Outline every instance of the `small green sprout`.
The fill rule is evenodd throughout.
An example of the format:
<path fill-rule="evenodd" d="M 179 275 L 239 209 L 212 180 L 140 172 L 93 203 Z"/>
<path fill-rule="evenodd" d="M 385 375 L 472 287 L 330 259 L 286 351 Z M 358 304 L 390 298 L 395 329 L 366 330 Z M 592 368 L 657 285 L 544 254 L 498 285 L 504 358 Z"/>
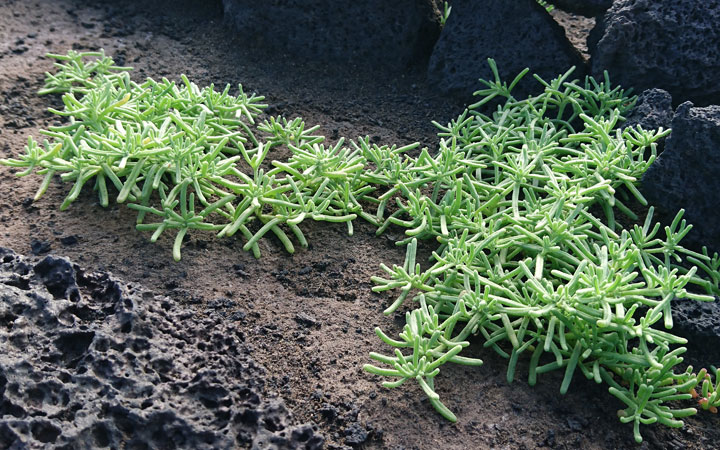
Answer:
<path fill-rule="evenodd" d="M 443 10 L 440 17 L 440 23 L 441 27 L 444 27 L 449 17 L 452 10 L 452 9 L 451 5 L 450 7 L 447 1 L 445 1 L 443 5 Z"/>

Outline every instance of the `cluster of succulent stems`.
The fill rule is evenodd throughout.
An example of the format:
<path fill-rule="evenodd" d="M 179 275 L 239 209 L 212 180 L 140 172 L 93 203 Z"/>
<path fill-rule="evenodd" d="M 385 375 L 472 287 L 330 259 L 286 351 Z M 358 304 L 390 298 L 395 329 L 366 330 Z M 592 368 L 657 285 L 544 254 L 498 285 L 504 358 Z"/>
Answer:
<path fill-rule="evenodd" d="M 479 366 L 482 361 L 461 354 L 478 334 L 489 348 L 508 360 L 507 381 L 514 381 L 519 358 L 529 358 L 527 381 L 533 386 L 544 372 L 563 371 L 560 393 L 566 393 L 577 373 L 606 386 L 626 406 L 619 414 L 621 422 L 633 424 L 635 439 L 641 441 L 640 425 L 658 423 L 677 428 L 695 410 L 679 403 L 697 396 L 701 408 L 715 412 L 720 403 L 716 372 L 679 370 L 686 340 L 672 334 L 672 301 L 712 301 L 720 291 L 720 256 L 679 245 L 691 228 L 679 212 L 671 224 L 662 228 L 636 185 L 656 156 L 656 143 L 670 131 L 622 128 L 623 116 L 635 100 L 605 79 L 572 80 L 572 69 L 550 82 L 535 77 L 544 91 L 520 101 L 511 92 L 528 71 L 523 71 L 509 85 L 501 80 L 493 61 L 489 61 L 495 77 L 476 93 L 480 100 L 447 125 L 441 125 L 436 153 L 413 144 L 401 147 L 373 144 L 366 138 L 329 145 L 301 120 L 270 117 L 260 123 L 264 98 L 209 86 L 201 89 L 182 75 L 180 84 L 170 80 L 135 82 L 103 52 L 54 55 L 58 73 L 48 74 L 42 94 L 61 93 L 65 109 L 50 111 L 68 120 L 41 132 L 46 138 L 41 144 L 30 138 L 24 155 L 0 163 L 21 169 L 19 176 L 37 172 L 45 177 L 35 198 L 41 197 L 54 177 L 74 184 L 60 208 L 66 209 L 90 183 L 103 206 L 122 202 L 138 212 L 137 227 L 156 240 L 166 231 L 175 231 L 173 257 L 179 261 L 183 242 L 191 230 L 211 231 L 219 237 L 242 236 L 245 249 L 260 257 L 260 239 L 272 233 L 289 253 L 308 243 L 300 225 L 306 220 L 345 223 L 351 235 L 355 218 L 361 218 L 376 226 L 379 235 L 390 227 L 404 229 L 405 261 L 403 266 L 383 267 L 384 277 L 373 277 L 375 292 L 394 291 L 399 294 L 385 312 L 390 315 L 411 302 L 416 308 L 406 312 L 406 324 L 396 340 L 377 328 L 378 338 L 395 349 L 391 355 L 371 353 L 380 366 L 366 365 L 365 371 L 392 379 L 382 384 L 394 388 L 411 379 L 418 383 L 438 412 L 451 421 L 457 420 L 435 390 L 435 379 L 446 362 Z M 417 260 L 418 244 L 433 240 L 437 246 L 423 268 Z M 283 162 L 267 158 L 277 148 L 291 154 Z"/>

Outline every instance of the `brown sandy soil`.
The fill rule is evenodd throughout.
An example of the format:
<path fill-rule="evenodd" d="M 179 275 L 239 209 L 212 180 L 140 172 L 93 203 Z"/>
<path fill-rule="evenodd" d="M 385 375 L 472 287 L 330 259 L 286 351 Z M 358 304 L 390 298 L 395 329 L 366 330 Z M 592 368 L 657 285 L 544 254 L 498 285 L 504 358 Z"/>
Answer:
<path fill-rule="evenodd" d="M 459 417 L 453 426 L 436 414 L 418 387 L 410 384 L 391 391 L 381 387 L 379 378 L 361 371 L 370 351 L 389 351 L 373 334 L 375 325 L 394 335 L 404 322 L 402 314 L 383 316 L 389 297 L 371 293 L 370 277 L 379 273 L 379 263 L 401 263 L 405 251 L 394 246 L 397 229 L 377 238 L 371 226 L 357 222 L 355 236 L 347 236 L 345 226 L 319 225 L 304 228 L 311 247 L 288 256 L 275 240 L 261 241 L 262 260 L 242 251 L 242 243 L 234 239 L 217 240 L 210 234 L 194 233 L 183 249 L 182 262 L 173 262 L 169 237 L 150 244 L 147 235 L 134 230 L 135 213 L 124 206 L 101 207 L 92 192 L 85 192 L 67 212 L 57 210 L 69 187 L 55 182 L 39 202 L 30 201 L 41 180 L 36 177 L 17 178 L 5 167 L 0 168 L 0 244 L 23 254 L 30 253 L 32 241 L 48 242 L 53 254 L 67 257 L 90 270 L 105 269 L 131 285 L 140 285 L 195 307 L 199 316 L 227 304 L 227 315 L 239 309 L 248 315 L 237 323 L 254 347 L 253 358 L 272 374 L 267 390 L 283 397 L 298 422 L 316 422 L 332 449 L 352 444 L 361 448 L 415 449 L 522 448 L 631 448 L 712 449 L 719 442 L 718 417 L 703 414 L 687 420 L 684 430 L 644 427 L 645 444 L 634 444 L 631 427 L 619 423 L 615 413 L 622 405 L 602 387 L 576 377 L 567 396 L 558 395 L 562 374 L 548 374 L 530 389 L 520 369 L 513 384 L 505 382 L 505 361 L 482 347 L 473 354 L 486 362 L 480 368 L 446 367 L 437 381 L 442 399 Z M 28 135 L 38 136 L 38 131 L 54 120 L 45 109 L 60 99 L 35 95 L 52 63 L 42 56 L 47 52 L 103 48 L 120 63 L 136 67 L 133 77 L 177 78 L 183 72 L 198 84 L 242 83 L 246 90 L 266 95 L 272 115 L 301 116 L 311 124 L 320 124 L 327 138 L 366 136 L 387 144 L 418 141 L 431 147 L 435 131 L 429 120 L 445 122 L 459 113 L 462 106 L 441 97 L 425 84 L 422 68 L 389 74 L 381 68 L 293 62 L 286 55 L 241 47 L 223 23 L 220 6 L 191 7 L 181 2 L 112 2 L 3 0 L 0 11 L 0 158 L 20 153 Z"/>
<path fill-rule="evenodd" d="M 565 12 L 555 7 L 551 12 L 552 17 L 564 28 L 568 39 L 581 53 L 586 62 L 590 57 L 588 50 L 587 38 L 589 33 L 595 25 L 596 18 L 589 18 Z"/>

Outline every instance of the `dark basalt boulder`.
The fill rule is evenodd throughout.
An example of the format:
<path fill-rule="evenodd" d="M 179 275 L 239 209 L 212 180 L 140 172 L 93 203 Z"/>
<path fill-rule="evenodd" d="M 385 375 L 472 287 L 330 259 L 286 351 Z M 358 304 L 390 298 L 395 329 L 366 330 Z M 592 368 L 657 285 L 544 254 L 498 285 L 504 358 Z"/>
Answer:
<path fill-rule="evenodd" d="M 294 425 L 291 415 L 280 398 L 262 398 L 267 374 L 253 360 L 243 334 L 234 323 L 217 314 L 201 316 L 195 311 L 168 298 L 130 290 L 103 273 L 87 273 L 63 258 L 48 257 L 33 266 L 8 249 L 0 249 L 0 449 L 146 448 L 211 449 L 255 448 L 262 449 L 322 449 L 324 440 L 311 425 Z"/>
<path fill-rule="evenodd" d="M 440 30 L 440 13 L 437 0 L 367 0 L 363 1 L 349 0 L 223 0 L 225 18 L 238 32 L 238 38 L 247 44 L 264 45 L 295 56 L 316 59 L 319 64 L 331 61 L 353 62 L 359 64 L 375 63 L 396 68 L 406 66 L 418 60 L 427 60 Z"/>
<path fill-rule="evenodd" d="M 720 84 L 717 77 L 720 69 L 720 0 L 616 0 L 611 8 L 598 22 L 589 39 L 592 73 L 597 76 L 605 70 L 609 71 L 615 81 L 627 88 L 632 87 L 638 89 L 661 88 L 669 92 L 677 104 L 689 100 L 700 106 L 720 103 Z"/>
<path fill-rule="evenodd" d="M 602 14 L 608 10 L 613 4 L 613 0 L 552 0 L 551 2 L 555 7 L 568 12 L 581 15 L 588 17 L 594 17 Z"/>
<path fill-rule="evenodd" d="M 639 126 L 646 130 L 657 130 L 661 128 L 666 129 L 670 128 L 674 113 L 672 105 L 672 97 L 668 92 L 660 89 L 650 89 L 641 93 L 638 97 L 635 106 L 626 115 L 626 122 L 623 123 L 622 128 L 635 127 Z M 659 140 L 657 147 L 658 154 L 663 152 L 666 138 Z"/>
<path fill-rule="evenodd" d="M 578 52 L 569 42 L 562 27 L 534 0 L 455 0 L 452 4 L 452 11 L 431 56 L 427 76 L 441 91 L 468 98 L 474 91 L 484 88 L 477 79 L 494 80 L 487 62 L 488 57 L 496 61 L 501 78 L 509 83 L 520 72 L 528 66 L 530 71 L 512 94 L 517 98 L 523 98 L 532 92 L 540 92 L 543 88 L 531 75 L 535 72 L 548 81 L 574 65 L 582 69 L 584 64 Z M 575 72 L 574 77 L 583 76 L 583 69 Z"/>
<path fill-rule="evenodd" d="M 650 89 L 641 93 L 638 97 L 633 109 L 626 114 L 626 121 L 623 125 L 623 128 L 640 126 L 646 130 L 657 129 L 661 128 L 666 129 L 670 128 L 674 113 L 672 105 L 672 97 L 668 92 L 661 89 Z"/>
<path fill-rule="evenodd" d="M 684 218 L 695 227 L 683 241 L 695 247 L 705 245 L 716 251 L 720 251 L 720 207 L 718 207 L 718 194 L 720 190 L 720 106 L 694 107 L 690 101 L 678 106 L 671 124 L 672 132 L 665 144 L 665 150 L 650 167 L 641 180 L 641 190 L 649 202 L 665 217 L 671 219 L 681 208 L 686 210 Z"/>
<path fill-rule="evenodd" d="M 716 365 L 720 359 L 720 301 L 717 297 L 714 302 L 702 302 L 685 299 L 676 300 L 672 302 L 674 324 L 672 333 L 687 339 L 688 354 L 687 358 L 702 365 L 695 370 L 712 365 Z"/>

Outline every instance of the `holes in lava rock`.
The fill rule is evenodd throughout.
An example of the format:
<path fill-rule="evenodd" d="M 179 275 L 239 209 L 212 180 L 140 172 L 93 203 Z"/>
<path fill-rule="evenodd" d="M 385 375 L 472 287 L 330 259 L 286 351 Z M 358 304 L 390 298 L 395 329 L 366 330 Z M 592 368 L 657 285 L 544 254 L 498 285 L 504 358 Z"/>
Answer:
<path fill-rule="evenodd" d="M 98 320 L 104 317 L 102 313 L 85 305 L 79 306 L 73 305 L 68 307 L 65 311 L 75 316 L 81 320 L 88 322 Z"/>
<path fill-rule="evenodd" d="M 231 413 L 229 409 L 225 408 L 222 408 L 215 411 L 215 416 L 218 424 L 218 428 L 224 428 L 231 419 Z"/>
<path fill-rule="evenodd" d="M 34 387 L 27 390 L 27 394 L 28 402 L 32 405 L 38 408 L 41 408 L 45 398 L 45 392 L 41 389 L 37 387 Z"/>
<path fill-rule="evenodd" d="M 54 380 L 40 383 L 26 391 L 26 397 L 29 404 L 38 409 L 42 409 L 43 405 L 60 406 L 66 407 L 70 402 L 69 394 L 64 390 L 62 385 Z"/>
<path fill-rule="evenodd" d="M 121 324 L 120 331 L 123 333 L 130 333 L 132 330 L 132 323 L 129 319 Z"/>
<path fill-rule="evenodd" d="M 2 281 L 3 284 L 20 289 L 25 291 L 30 290 L 30 280 L 24 277 L 13 274 L 12 278 Z"/>
<path fill-rule="evenodd" d="M 248 433 L 244 431 L 240 431 L 237 435 L 236 437 L 236 441 L 240 444 L 250 444 L 253 440 L 251 435 Z"/>
<path fill-rule="evenodd" d="M 271 432 L 275 432 L 283 430 L 285 428 L 280 417 L 278 416 L 269 416 L 271 417 L 266 417 L 263 424 L 264 428 Z"/>
<path fill-rule="evenodd" d="M 13 416 L 17 418 L 23 418 L 25 415 L 25 411 L 20 407 L 14 404 L 5 398 L 6 387 L 8 383 L 7 377 L 2 373 L 0 373 L 0 417 L 7 415 Z M 2 433 L 0 430 L 0 437 L 2 437 Z"/>
<path fill-rule="evenodd" d="M 106 359 L 99 359 L 92 363 L 93 370 L 96 375 L 103 378 L 109 378 L 114 374 L 113 366 L 112 362 Z"/>
<path fill-rule="evenodd" d="M 106 425 L 102 423 L 94 425 L 91 432 L 95 446 L 101 448 L 110 446 L 111 439 L 111 435 L 110 431 Z"/>
<path fill-rule="evenodd" d="M 21 419 L 25 418 L 27 414 L 25 410 L 21 407 L 12 403 L 11 401 L 7 400 L 2 400 L 0 403 L 0 417 L 8 416 L 12 416 L 16 418 Z M 2 435 L 0 432 L 0 438 Z"/>
<path fill-rule="evenodd" d="M 110 343 L 108 339 L 104 337 L 99 337 L 99 338 L 95 340 L 95 344 L 94 346 L 95 350 L 101 353 L 103 353 L 107 352 L 110 346 Z"/>
<path fill-rule="evenodd" d="M 22 445 L 19 437 L 5 422 L 0 425 L 0 442 L 7 443 L 9 449 L 14 443 L 19 443 Z"/>
<path fill-rule="evenodd" d="M 94 300 L 114 304 L 118 303 L 122 296 L 122 291 L 118 283 L 112 280 L 107 273 L 97 272 L 87 273 L 75 264 L 74 268 L 78 285 L 87 289 Z"/>
<path fill-rule="evenodd" d="M 6 313 L 0 316 L 0 325 L 4 326 L 8 331 L 12 328 L 14 321 L 19 317 L 11 313 Z"/>
<path fill-rule="evenodd" d="M 308 442 L 315 435 L 315 431 L 312 427 L 308 426 L 302 426 L 292 431 L 292 439 L 296 441 L 303 442 Z"/>
<path fill-rule="evenodd" d="M 260 405 L 260 399 L 258 395 L 249 388 L 242 388 L 238 393 L 238 395 L 240 402 L 253 405 Z"/>
<path fill-rule="evenodd" d="M 198 400 L 208 409 L 215 409 L 221 406 L 228 407 L 232 405 L 232 401 L 229 397 L 229 391 L 222 386 L 209 383 L 205 379 L 201 379 L 198 383 L 193 385 L 189 388 L 189 392 L 195 394 Z M 196 381 L 199 377 L 197 375 L 195 379 Z"/>
<path fill-rule="evenodd" d="M 14 268 L 14 272 L 22 276 L 24 276 L 30 274 L 32 270 L 32 266 L 24 261 L 21 261 L 16 264 Z"/>
<path fill-rule="evenodd" d="M 75 281 L 75 272 L 70 262 L 63 259 L 48 256 L 34 267 L 35 272 L 50 293 L 57 299 L 69 299 L 75 301 L 79 300 L 79 293 L 77 285 Z"/>
<path fill-rule="evenodd" d="M 21 316 L 30 308 L 24 304 L 16 304 L 12 306 L 11 310 L 13 315 L 17 316 Z M 37 299 L 40 300 L 42 299 Z"/>
<path fill-rule="evenodd" d="M 253 427 L 258 423 L 260 416 L 259 410 L 253 409 L 247 409 L 247 408 L 235 415 L 234 422 L 237 424 L 242 424 Z"/>
<path fill-rule="evenodd" d="M 130 349 L 135 353 L 141 353 L 148 350 L 150 348 L 150 344 L 148 340 L 143 338 L 135 338 L 130 341 Z"/>
<path fill-rule="evenodd" d="M 37 421 L 32 423 L 31 428 L 31 432 L 34 438 L 39 441 L 43 443 L 52 443 L 56 441 L 57 437 L 61 434 L 61 430 L 50 422 L 41 421 Z"/>
<path fill-rule="evenodd" d="M 55 340 L 54 343 L 56 347 L 62 354 L 63 361 L 69 366 L 74 366 L 77 362 L 87 351 L 95 336 L 95 333 L 91 331 L 77 332 L 69 332 L 65 333 Z"/>
<path fill-rule="evenodd" d="M 140 423 L 137 423 L 136 416 L 129 411 L 120 407 L 114 406 L 109 408 L 106 412 L 114 422 L 115 427 L 123 433 L 131 435 L 135 434 L 137 431 L 137 427 Z"/>
<path fill-rule="evenodd" d="M 173 369 L 173 361 L 169 358 L 156 358 L 151 361 L 151 365 L 156 372 L 160 374 L 166 374 Z"/>
<path fill-rule="evenodd" d="M 63 383 L 69 383 L 72 379 L 71 375 L 69 373 L 65 372 L 59 372 L 58 375 L 58 379 Z"/>

